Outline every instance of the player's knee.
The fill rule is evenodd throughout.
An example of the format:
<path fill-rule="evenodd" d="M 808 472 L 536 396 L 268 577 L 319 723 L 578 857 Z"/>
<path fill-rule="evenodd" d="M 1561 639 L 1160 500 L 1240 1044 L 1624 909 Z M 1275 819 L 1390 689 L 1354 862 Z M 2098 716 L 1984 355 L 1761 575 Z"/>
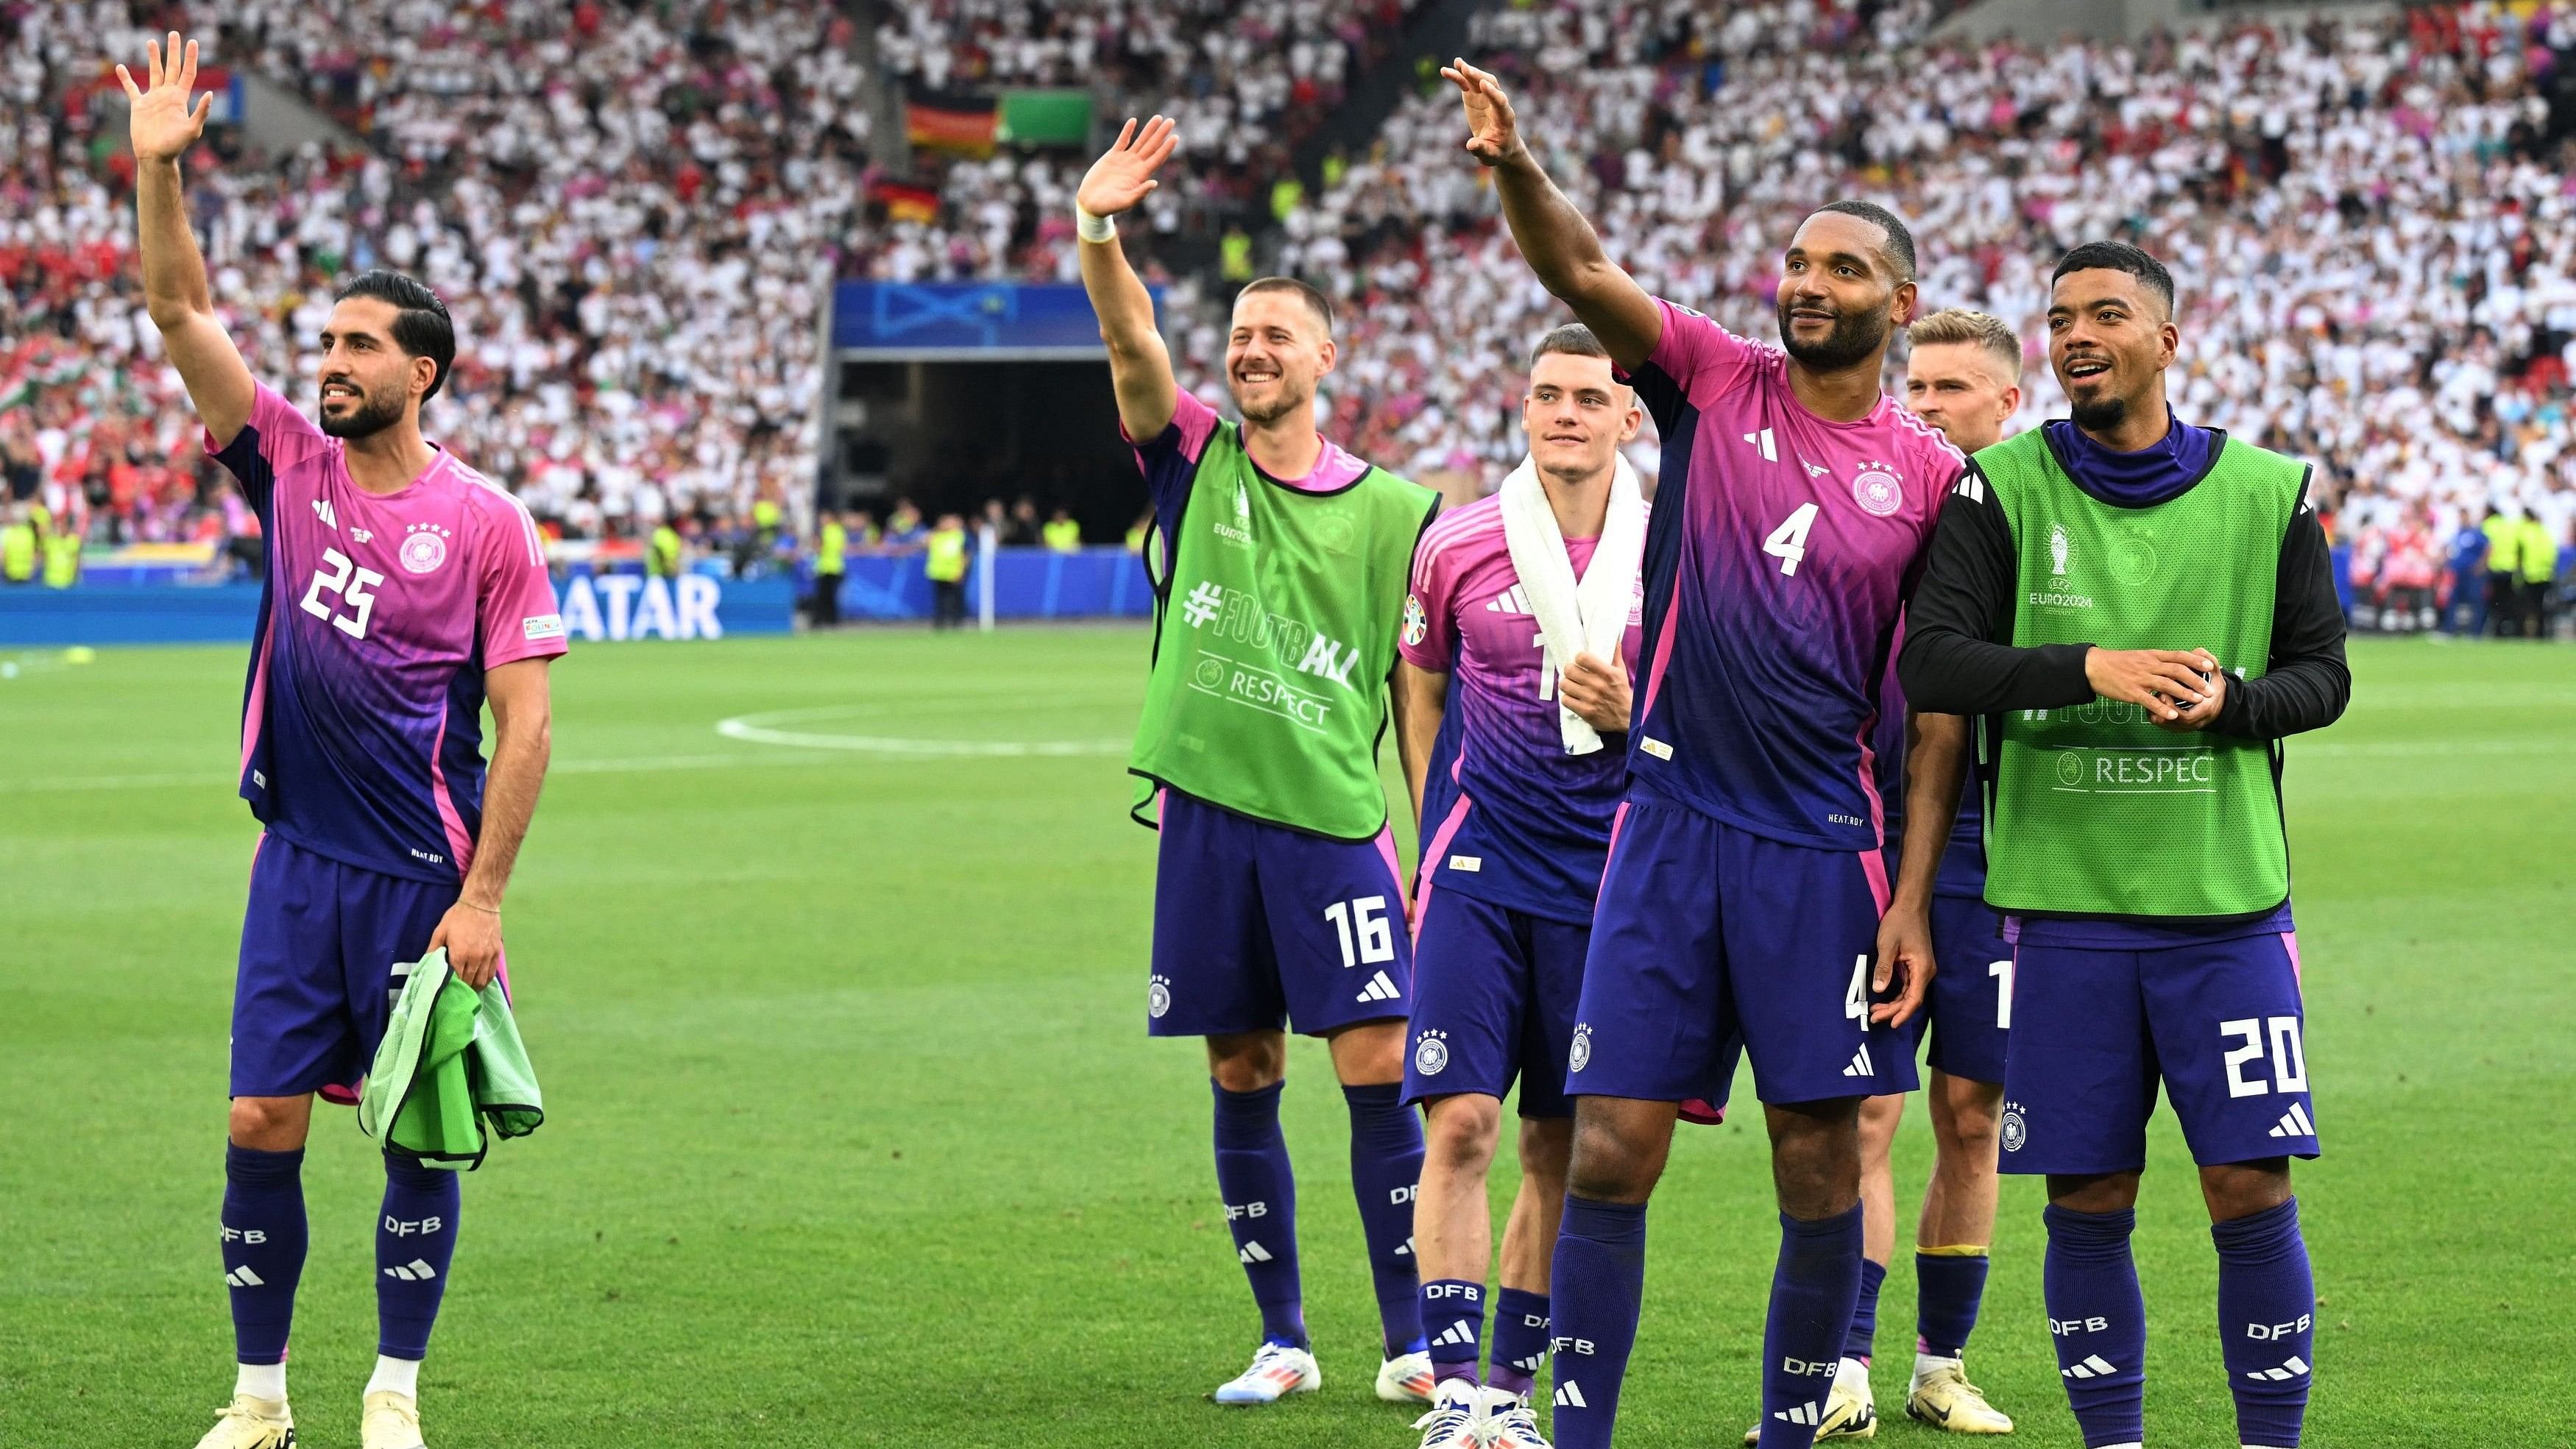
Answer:
<path fill-rule="evenodd" d="M 228 1137 L 234 1144 L 262 1151 L 291 1151 L 303 1145 L 310 1110 L 303 1098 L 236 1097 L 231 1102 L 228 1117 Z"/>
<path fill-rule="evenodd" d="M 1936 1145 L 1952 1154 L 1978 1161 L 1991 1161 L 1995 1155 L 1999 1130 L 1999 1117 L 1994 1104 L 1980 1101 L 1966 1104 L 1953 1104 L 1952 1109 L 1936 1121 Z"/>
<path fill-rule="evenodd" d="M 1433 1105 L 1426 1122 L 1426 1150 L 1432 1159 L 1453 1170 L 1482 1171 L 1490 1164 L 1500 1128 L 1500 1104 L 1494 1099 L 1475 1094 L 1463 1094 L 1442 1099 Z"/>
<path fill-rule="evenodd" d="M 2201 1184 L 2212 1222 L 2226 1222 L 2267 1211 L 2288 1200 L 2292 1194 L 2287 1157 L 2202 1167 L 2200 1171 Z"/>
<path fill-rule="evenodd" d="M 2138 1196 L 2139 1174 L 2133 1170 L 2113 1173 L 2071 1176 L 2052 1174 L 2047 1178 L 2047 1191 L 2050 1204 L 2068 1211 L 2099 1214 L 2123 1211 L 2134 1207 Z"/>
<path fill-rule="evenodd" d="M 1572 1194 L 1597 1201 L 1640 1202 L 1650 1195 L 1662 1168 L 1665 1144 L 1623 1129 L 1623 1124 L 1609 1118 L 1578 1119 L 1567 1177 L 1567 1188 Z"/>
<path fill-rule="evenodd" d="M 1241 1093 L 1261 1091 L 1280 1081 L 1285 1074 L 1285 1039 L 1274 1033 L 1250 1033 L 1207 1038 L 1210 1074 L 1225 1091 Z"/>

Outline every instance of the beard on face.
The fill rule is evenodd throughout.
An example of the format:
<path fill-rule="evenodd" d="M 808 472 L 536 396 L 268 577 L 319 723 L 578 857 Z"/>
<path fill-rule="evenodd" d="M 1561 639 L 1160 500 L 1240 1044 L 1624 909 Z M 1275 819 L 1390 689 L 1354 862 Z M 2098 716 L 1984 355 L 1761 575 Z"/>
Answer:
<path fill-rule="evenodd" d="M 372 436 L 399 421 L 404 413 L 401 401 L 362 393 L 358 405 L 353 411 L 335 418 L 325 409 L 319 410 L 318 425 L 325 435 L 346 440 Z"/>
<path fill-rule="evenodd" d="M 2125 419 L 2128 409 L 2128 399 L 2112 395 L 2089 403 L 2072 405 L 2070 415 L 2071 419 L 2079 429 L 2095 433 L 2106 432 L 2117 428 Z"/>
<path fill-rule="evenodd" d="M 1818 372 L 1837 372 L 1863 362 L 1887 342 L 1892 320 L 1890 313 L 1838 313 L 1831 331 L 1819 342 L 1803 343 L 1793 338 L 1791 307 L 1784 302 L 1777 307 L 1777 321 L 1784 350 L 1803 365 Z"/>
<path fill-rule="evenodd" d="M 1236 392 L 1236 402 L 1246 422 L 1259 426 L 1267 426 L 1307 406 L 1313 397 L 1311 389 L 1298 389 L 1290 385 L 1283 373 L 1278 384 L 1278 391 L 1273 401 L 1258 407 L 1245 401 L 1240 391 Z"/>

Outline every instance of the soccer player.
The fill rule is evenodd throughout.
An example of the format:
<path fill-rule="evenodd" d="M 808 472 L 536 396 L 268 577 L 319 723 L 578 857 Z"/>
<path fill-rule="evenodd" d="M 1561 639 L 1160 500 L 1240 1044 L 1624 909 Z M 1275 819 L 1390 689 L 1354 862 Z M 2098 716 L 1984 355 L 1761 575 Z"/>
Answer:
<path fill-rule="evenodd" d="M 1869 740 L 1900 608 L 1961 456 L 1879 389 L 1886 347 L 1915 309 L 1912 239 L 1899 219 L 1869 202 L 1838 201 L 1805 217 L 1786 250 L 1776 294 L 1782 348 L 1762 347 L 1647 292 L 1604 255 L 1597 237 L 1532 156 L 1495 78 L 1460 61 L 1445 72 L 1463 93 L 1471 153 L 1491 170 L 1513 237 L 1543 284 L 1595 332 L 1656 417 L 1665 451 L 1644 563 L 1645 666 L 1630 736 L 1630 778 L 1600 890 L 1568 1069 L 1577 1115 L 1567 1205 L 1553 1266 L 1555 1434 L 1563 1449 L 1607 1446 L 1642 1299 L 1645 1211 L 1680 1112 L 1724 1097 L 1739 1036 L 1766 1109 L 1783 1235 L 1765 1339 L 1762 1445 L 1805 1447 L 1816 1432 L 1856 1302 L 1862 1262 L 1857 1115 L 1860 1098 L 1910 1089 L 1915 1073 L 1894 1031 L 1919 1009 L 1932 967 L 1927 903 L 1955 800 L 1918 808 L 1893 910 Z"/>
<path fill-rule="evenodd" d="M 215 313 L 182 196 L 179 157 L 201 133 L 211 99 L 189 107 L 198 49 L 173 32 L 151 58 L 148 89 L 117 67 L 130 99 L 142 271 L 149 313 L 206 429 L 205 447 L 237 477 L 268 542 L 265 586 L 246 685 L 239 790 L 266 828 L 252 863 L 231 1028 L 229 1143 L 219 1239 L 240 1361 L 234 1397 L 200 1449 L 280 1449 L 296 1439 L 284 1380 L 289 1327 L 308 1236 L 300 1173 L 316 1090 L 345 1093 L 366 1071 L 409 963 L 442 946 L 459 978 L 478 989 L 503 972 L 502 897 L 541 787 L 551 745 L 547 663 L 566 648 L 534 522 L 517 500 L 420 435 L 419 410 L 444 382 L 455 348 L 447 310 L 424 286 L 391 272 L 367 272 L 343 286 L 322 332 L 317 425 L 253 378 Z M 364 1449 L 418 1449 L 417 1377 L 451 1266 L 458 1228 L 458 1177 L 390 1151 L 376 1241 L 379 1356 L 360 1411 Z M 486 785 L 480 717 L 488 699 L 498 734 Z"/>
<path fill-rule="evenodd" d="M 2014 1426 L 1965 1378 L 1961 1355 L 1980 1308 L 1996 1206 L 1996 1130 L 2004 1071 L 2007 1012 L 2004 989 L 2011 962 L 1996 914 L 1985 906 L 1980 816 L 1972 795 L 1957 812 L 1932 890 L 1933 955 L 1941 964 L 1923 1010 L 1903 1029 L 1909 1057 L 1930 1033 L 1928 1097 L 1937 1152 L 1917 1232 L 1917 1349 L 1906 1402 L 1909 1417 L 1955 1433 L 2009 1433 Z M 2021 346 L 2011 327 L 1989 314 L 1950 308 L 1910 324 L 1905 406 L 1965 454 L 1993 445 L 2020 406 Z M 1860 1118 L 1864 1252 L 1860 1299 L 1817 1439 L 1868 1437 L 1877 1423 L 1869 1380 L 1878 1296 L 1895 1248 L 1895 1197 L 1890 1152 L 1906 1097 L 1888 1094 L 1864 1102 Z M 1957 716 L 1911 713 L 1890 679 L 1875 741 L 1880 789 L 1895 829 L 1910 775 L 1955 781 L 1965 773 L 1968 722 Z M 1886 849 L 1890 877 L 1901 877 L 1899 847 Z"/>
<path fill-rule="evenodd" d="M 2349 697 L 2343 629 L 2306 465 L 2173 418 L 2163 381 L 2178 346 L 2172 277 L 2157 260 L 2127 243 L 2086 243 L 2056 266 L 2048 321 L 2052 365 L 2073 415 L 1980 452 L 1944 510 L 1900 661 L 1901 684 L 1918 709 L 1989 716 L 1988 902 L 2008 916 L 2013 1026 L 2000 1128 L 2003 1171 L 2047 1175 L 2045 1299 L 2069 1400 L 2090 1449 L 2140 1444 L 2146 1323 L 2130 1242 L 2147 1122 L 2161 1081 L 2197 1163 L 2219 1257 L 2218 1322 L 2242 1445 L 2295 1449 L 2313 1369 L 2313 1292 L 2288 1161 L 2317 1155 L 2279 782 L 2279 738 L 2333 722 Z"/>
<path fill-rule="evenodd" d="M 1550 1258 L 1561 1212 L 1573 1125 L 1563 1086 L 1596 890 L 1624 777 L 1631 672 L 1637 653 L 1636 583 L 1648 510 L 1618 449 L 1637 434 L 1643 414 L 1590 329 L 1569 323 L 1538 342 L 1522 409 L 1531 455 L 1497 495 L 1443 516 L 1417 550 L 1396 681 L 1399 745 L 1423 838 L 1415 906 L 1416 994 L 1405 1098 L 1427 1104 L 1429 1149 L 1413 1218 L 1436 1387 L 1422 1449 L 1545 1449 L 1527 1400 L 1547 1353 Z M 1477 1377 L 1491 1243 L 1486 1177 L 1501 1128 L 1501 1100 L 1519 1080 L 1521 1182 L 1504 1234 L 1490 1371 Z M 1559 655 L 1549 628 L 1573 636 Z"/>
<path fill-rule="evenodd" d="M 1130 765 L 1142 784 L 1138 815 L 1161 831 L 1147 1025 L 1152 1035 L 1204 1037 L 1214 1090 L 1216 1176 L 1232 1235 L 1261 1316 L 1263 1340 L 1247 1370 L 1214 1391 L 1219 1404 L 1264 1404 L 1322 1383 L 1302 1314 L 1293 1176 L 1278 1116 L 1287 1053 L 1283 1027 L 1326 1039 L 1350 1111 L 1351 1171 L 1383 1326 L 1377 1395 L 1394 1402 L 1426 1402 L 1431 1388 L 1410 1234 L 1423 1148 L 1420 1122 L 1401 1100 L 1404 1022 L 1412 997 L 1405 899 L 1376 760 L 1412 553 L 1438 502 L 1435 493 L 1350 456 L 1315 431 L 1315 386 L 1334 364 L 1331 305 L 1319 290 L 1285 277 L 1254 280 L 1236 298 L 1225 358 L 1227 384 L 1244 421 L 1231 423 L 1177 386 L 1149 293 L 1126 262 L 1110 219 L 1147 195 L 1177 143 L 1169 118 L 1127 125 L 1080 185 L 1076 198 L 1082 278 L 1102 325 L 1122 429 L 1136 448 L 1163 541 L 1154 659 Z"/>

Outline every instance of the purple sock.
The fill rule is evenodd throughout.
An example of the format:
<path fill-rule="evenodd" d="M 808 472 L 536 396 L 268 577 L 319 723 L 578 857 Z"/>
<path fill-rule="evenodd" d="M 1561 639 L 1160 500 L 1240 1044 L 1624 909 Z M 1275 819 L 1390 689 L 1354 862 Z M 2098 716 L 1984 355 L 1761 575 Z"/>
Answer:
<path fill-rule="evenodd" d="M 1479 1345 L 1482 1333 L 1485 1285 L 1461 1280 L 1436 1280 L 1422 1284 L 1419 1318 L 1427 1337 L 1435 1380 L 1461 1380 L 1473 1386 L 1477 1381 Z"/>
<path fill-rule="evenodd" d="M 1526 1398 L 1532 1393 L 1536 1377 L 1546 1366 L 1550 1333 L 1550 1300 L 1548 1296 L 1504 1286 L 1496 1297 L 1495 1318 L 1485 1384 Z"/>
<path fill-rule="evenodd" d="M 385 1156 L 387 1183 L 376 1235 L 377 1292 L 380 1330 L 379 1355 L 415 1361 L 423 1360 L 448 1279 L 455 1248 L 461 1198 L 458 1172 L 425 1166 L 390 1153 Z"/>
<path fill-rule="evenodd" d="M 1840 1350 L 1849 1336 L 1862 1275 L 1863 1210 L 1856 1204 L 1842 1214 L 1810 1222 L 1781 1215 L 1782 1243 L 1774 1277 L 1764 1340 L 1763 1412 L 1758 1449 L 1806 1449 L 1813 1442 L 1838 1366 Z"/>
<path fill-rule="evenodd" d="M 2314 1294 L 2309 1258 L 2299 1228 L 2295 1197 L 2271 1210 L 2211 1227 L 2219 1258 L 2218 1318 L 2222 1333 L 2222 1355 L 2235 1401 L 2240 1444 L 2268 1449 L 2297 1449 L 2312 1378 Z"/>
<path fill-rule="evenodd" d="M 282 1364 L 286 1356 L 296 1292 L 306 1254 L 308 1230 L 300 1177 L 304 1151 L 270 1152 L 227 1143 L 225 1188 L 220 1215 L 220 1246 L 240 1363 L 258 1365 Z"/>
<path fill-rule="evenodd" d="M 1417 1266 L 1413 1251 L 1413 1208 L 1425 1152 L 1421 1121 L 1414 1111 L 1403 1104 L 1401 1082 L 1343 1087 L 1350 1115 L 1352 1179 L 1380 1313 L 1386 1357 L 1426 1349 Z"/>
<path fill-rule="evenodd" d="M 1298 1266 L 1293 1173 L 1278 1117 L 1283 1082 L 1252 1092 L 1234 1093 L 1211 1081 L 1215 1098 L 1214 1135 L 1217 1182 L 1237 1251 L 1261 1314 L 1265 1339 L 1302 1347 L 1309 1342 L 1302 1316 L 1302 1290 Z"/>
<path fill-rule="evenodd" d="M 2143 1359 L 2146 1343 L 2145 1310 L 2130 1246 L 2135 1210 L 2093 1215 L 2051 1205 L 2042 1212 L 2048 1236 L 2044 1273 L 2044 1298 L 2068 1399 L 2088 1449 L 2143 1441 Z"/>
<path fill-rule="evenodd" d="M 1863 1257 L 1858 1294 L 1842 1356 L 1868 1363 L 1873 1358 L 1878 1300 L 1889 1268 Z"/>
<path fill-rule="evenodd" d="M 1552 1264 L 1554 1320 L 1550 1345 L 1555 1355 L 1553 1433 L 1557 1449 L 1610 1449 L 1621 1384 L 1635 1338 L 1641 1309 L 1646 1238 L 1646 1205 L 1594 1201 L 1569 1192 Z"/>
<path fill-rule="evenodd" d="M 1918 1352 L 1934 1357 L 1960 1358 L 1977 1319 L 1989 1267 L 1989 1258 L 1981 1252 L 1974 1254 L 1917 1254 L 1918 1296 Z"/>

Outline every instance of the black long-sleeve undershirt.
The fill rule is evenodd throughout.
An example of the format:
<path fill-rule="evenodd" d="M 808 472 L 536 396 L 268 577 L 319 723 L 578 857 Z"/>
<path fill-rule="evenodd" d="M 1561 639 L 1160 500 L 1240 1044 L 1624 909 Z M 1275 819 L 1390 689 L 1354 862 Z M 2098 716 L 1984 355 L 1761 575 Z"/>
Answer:
<path fill-rule="evenodd" d="M 1912 707 L 1932 712 L 1975 715 L 2079 705 L 2095 697 L 2084 668 L 2089 644 L 2010 646 L 2018 587 L 2018 552 L 1992 488 L 1972 463 L 1969 475 L 1945 501 L 1920 583 L 1909 605 L 1905 643 L 1899 661 L 1899 680 Z M 2349 699 L 2350 679 L 2345 656 L 2345 622 L 2333 587 L 2330 548 L 2311 504 L 2304 494 L 2280 547 L 2272 633 L 2264 674 L 2254 679 L 2229 678 L 2224 702 L 2209 728 L 2223 734 L 2266 740 L 2323 727 L 2338 718 Z M 2200 641 L 2179 640 L 2158 647 L 2191 648 Z"/>

